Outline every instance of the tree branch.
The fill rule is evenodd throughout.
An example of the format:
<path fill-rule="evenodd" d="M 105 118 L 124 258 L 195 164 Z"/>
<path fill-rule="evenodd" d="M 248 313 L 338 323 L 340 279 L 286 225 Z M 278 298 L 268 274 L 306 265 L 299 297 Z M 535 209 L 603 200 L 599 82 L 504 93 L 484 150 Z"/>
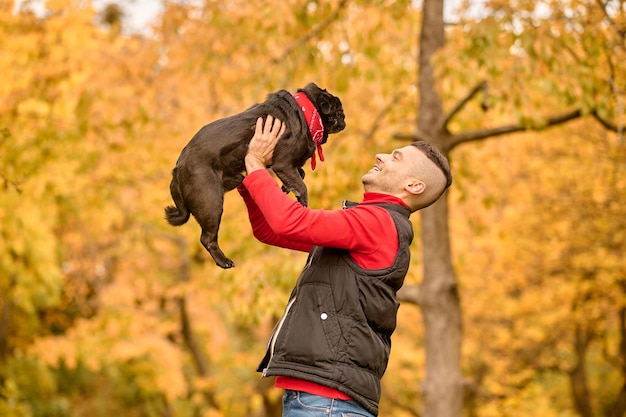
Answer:
<path fill-rule="evenodd" d="M 452 135 L 448 137 L 448 150 L 462 143 L 484 139 L 489 137 L 493 137 L 508 134 L 527 131 L 536 131 L 562 124 L 575 119 L 580 118 L 582 114 L 581 110 L 575 110 L 560 115 L 551 117 L 547 119 L 545 124 L 540 128 L 531 128 L 520 123 L 491 128 L 475 130 Z"/>
<path fill-rule="evenodd" d="M 623 131 L 623 127 L 621 128 L 615 124 L 602 118 L 594 111 L 591 114 L 602 126 L 608 130 L 615 132 L 619 132 Z"/>
<path fill-rule="evenodd" d="M 548 118 L 545 124 L 540 127 L 533 128 L 519 123 L 491 128 L 481 129 L 453 134 L 448 134 L 445 139 L 445 149 L 449 150 L 463 143 L 509 134 L 527 131 L 538 131 L 565 123 L 583 116 L 582 110 L 578 109 L 559 115 Z M 594 118 L 606 129 L 620 134 L 621 128 L 613 123 L 600 117 L 595 110 L 588 114 Z M 393 139 L 416 141 L 427 139 L 422 132 L 418 131 L 414 133 L 398 133 L 393 135 Z"/>
<path fill-rule="evenodd" d="M 606 8 L 608 2 L 600 0 L 596 0 L 596 2 L 600 7 L 611 28 L 615 31 L 617 35 L 621 38 L 623 43 L 626 39 L 626 28 L 621 28 L 616 24 L 615 20 L 611 17 Z"/>
<path fill-rule="evenodd" d="M 287 56 L 304 44 L 315 37 L 334 22 L 338 18 L 341 11 L 347 4 L 349 2 L 346 0 L 341 0 L 338 5 L 334 12 L 326 19 L 302 37 L 287 47 L 280 56 L 274 58 L 272 61 L 273 64 L 277 64 L 284 60 Z"/>
<path fill-rule="evenodd" d="M 456 114 L 460 112 L 464 107 L 478 92 L 482 90 L 484 91 L 487 87 L 487 82 L 483 81 L 474 87 L 465 97 L 460 100 L 457 104 L 445 117 L 443 123 L 444 128 L 447 129 L 448 124 Z"/>
<path fill-rule="evenodd" d="M 5 175 L 1 172 L 0 173 L 0 179 L 2 179 L 4 183 L 3 187 L 6 191 L 10 186 L 13 188 L 20 194 L 22 193 L 22 189 L 20 185 L 23 182 L 14 181 L 10 179 Z"/>
<path fill-rule="evenodd" d="M 400 302 L 404 302 L 416 305 L 416 306 L 420 306 L 420 290 L 419 285 L 404 285 L 397 293 L 397 298 Z"/>
<path fill-rule="evenodd" d="M 382 108 L 375 118 L 368 132 L 366 132 L 365 137 L 366 140 L 371 140 L 374 136 L 380 125 L 381 125 L 384 118 L 390 111 L 397 102 L 403 93 L 397 92 L 391 100 L 387 104 L 384 108 Z"/>

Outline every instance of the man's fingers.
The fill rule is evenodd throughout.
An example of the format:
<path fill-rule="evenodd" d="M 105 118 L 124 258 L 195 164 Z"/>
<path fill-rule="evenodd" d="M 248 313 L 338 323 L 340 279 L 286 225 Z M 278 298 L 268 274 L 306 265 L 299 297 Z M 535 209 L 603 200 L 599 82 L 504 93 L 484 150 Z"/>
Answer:
<path fill-rule="evenodd" d="M 265 120 L 261 117 L 257 118 L 256 126 L 255 135 L 266 138 L 273 142 L 282 136 L 285 130 L 286 126 L 281 120 L 272 116 L 268 114 Z"/>
<path fill-rule="evenodd" d="M 272 132 L 276 131 L 280 131 L 280 128 L 281 130 L 283 124 L 281 120 L 279 119 L 274 119 L 272 127 Z"/>
<path fill-rule="evenodd" d="M 269 113 L 265 122 L 263 134 L 270 134 L 273 126 L 274 119 Z"/>

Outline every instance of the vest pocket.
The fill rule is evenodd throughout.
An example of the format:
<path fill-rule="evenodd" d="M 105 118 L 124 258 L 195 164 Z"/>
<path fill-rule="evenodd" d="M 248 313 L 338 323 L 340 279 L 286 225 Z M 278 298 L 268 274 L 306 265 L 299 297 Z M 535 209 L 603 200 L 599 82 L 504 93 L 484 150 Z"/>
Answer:
<path fill-rule="evenodd" d="M 315 285 L 303 285 L 299 290 L 296 301 L 292 306 L 280 332 L 275 347 L 275 355 L 277 359 L 292 361 L 311 366 L 326 368 L 331 371 L 337 358 L 337 347 L 340 346 L 341 330 L 329 285 Z"/>
<path fill-rule="evenodd" d="M 381 379 L 387 367 L 390 351 L 390 341 L 388 342 L 371 328 L 367 324 L 354 325 L 350 331 L 351 339 L 351 343 L 353 347 L 352 356 L 355 364 L 364 369 L 368 369 Z"/>

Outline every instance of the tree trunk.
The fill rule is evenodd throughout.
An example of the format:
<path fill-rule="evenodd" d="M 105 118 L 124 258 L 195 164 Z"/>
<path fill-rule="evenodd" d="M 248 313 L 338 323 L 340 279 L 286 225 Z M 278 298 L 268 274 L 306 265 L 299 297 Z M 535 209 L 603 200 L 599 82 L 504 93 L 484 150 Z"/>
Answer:
<path fill-rule="evenodd" d="M 447 210 L 448 200 L 444 197 L 432 206 L 422 211 L 422 228 L 424 277 L 420 290 L 420 303 L 425 331 L 426 374 L 422 387 L 424 399 L 424 417 L 461 417 L 463 407 L 463 384 L 460 368 L 461 322 L 460 304 L 454 271 L 452 266 L 448 233 Z"/>
<path fill-rule="evenodd" d="M 621 307 L 618 314 L 619 318 L 619 329 L 620 339 L 618 355 L 618 360 L 621 365 L 623 379 L 626 380 L 626 308 Z M 616 400 L 615 401 L 611 411 L 611 417 L 623 417 L 626 413 L 626 382 L 624 382 Z M 622 282 L 622 291 L 626 290 L 626 283 Z"/>
<path fill-rule="evenodd" d="M 591 399 L 587 381 L 586 362 L 586 356 L 590 341 L 590 335 L 577 324 L 575 334 L 575 341 L 574 348 L 577 360 L 573 369 L 569 372 L 570 384 L 574 406 L 577 412 L 580 417 L 592 417 L 593 413 L 591 405 Z"/>
<path fill-rule="evenodd" d="M 399 300 L 417 304 L 421 308 L 425 331 L 426 374 L 422 386 L 424 406 L 423 415 L 427 417 L 459 417 L 463 414 L 464 387 L 460 367 L 460 358 L 462 334 L 461 310 L 456 278 L 451 257 L 448 220 L 448 201 L 446 195 L 433 205 L 421 211 L 424 273 L 423 281 L 419 287 L 407 286 L 398 293 Z M 517 123 L 452 134 L 447 127 L 449 121 L 457 115 L 473 97 L 487 87 L 486 81 L 479 83 L 451 109 L 449 114 L 444 114 L 441 99 L 435 89 L 435 79 L 431 62 L 432 57 L 444 44 L 443 0 L 423 0 L 423 18 L 419 36 L 418 89 L 419 96 L 417 126 L 415 133 L 411 135 L 395 135 L 397 139 L 424 140 L 437 147 L 447 156 L 452 149 L 460 144 L 530 130 L 529 126 Z M 580 109 L 574 109 L 546 118 L 544 128 L 564 124 L 588 114 L 593 117 L 607 129 L 622 134 L 622 126 L 605 119 L 594 109 L 587 113 Z M 626 385 L 616 405 L 614 415 L 621 417 L 626 409 Z"/>
<path fill-rule="evenodd" d="M 423 416 L 428 417 L 461 417 L 463 408 L 463 384 L 460 369 L 461 323 L 460 301 L 457 289 L 456 278 L 451 259 L 448 219 L 448 204 L 447 194 L 435 204 L 421 211 L 423 251 L 424 275 L 419 294 L 419 303 L 421 308 L 425 331 L 426 374 L 422 386 L 424 401 Z M 424 0 L 423 19 L 420 40 L 418 84 L 419 97 L 417 126 L 418 136 L 436 146 L 445 154 L 450 150 L 445 147 L 447 135 L 444 125 L 445 119 L 440 98 L 434 88 L 435 80 L 431 64 L 432 56 L 444 43 L 443 0 Z"/>

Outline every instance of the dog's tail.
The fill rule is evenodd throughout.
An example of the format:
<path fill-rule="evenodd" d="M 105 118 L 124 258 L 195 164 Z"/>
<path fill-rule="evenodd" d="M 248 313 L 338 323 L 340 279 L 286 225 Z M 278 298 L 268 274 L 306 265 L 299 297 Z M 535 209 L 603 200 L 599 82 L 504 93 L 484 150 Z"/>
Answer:
<path fill-rule="evenodd" d="M 180 190 L 177 178 L 176 167 L 172 173 L 172 180 L 170 186 L 170 192 L 175 205 L 176 206 L 167 206 L 165 209 L 165 217 L 168 223 L 173 226 L 180 226 L 186 223 L 190 217 L 190 213 L 185 205 L 184 199 Z"/>
<path fill-rule="evenodd" d="M 190 214 L 187 210 L 181 210 L 174 206 L 167 206 L 165 209 L 165 217 L 168 223 L 173 226 L 180 226 L 184 224 L 189 220 Z"/>

